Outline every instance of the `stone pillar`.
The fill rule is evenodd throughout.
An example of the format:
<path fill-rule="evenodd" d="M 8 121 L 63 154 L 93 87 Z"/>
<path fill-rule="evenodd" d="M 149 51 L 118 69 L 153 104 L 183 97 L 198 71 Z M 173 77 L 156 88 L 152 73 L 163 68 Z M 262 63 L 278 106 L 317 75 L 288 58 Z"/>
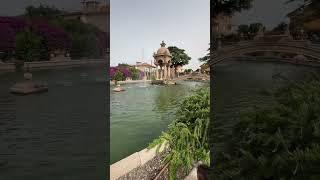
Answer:
<path fill-rule="evenodd" d="M 165 67 L 161 67 L 161 81 L 164 77 L 164 69 L 163 68 Z"/>
<path fill-rule="evenodd" d="M 167 79 L 167 66 L 165 64 L 164 69 L 164 79 Z"/>
<path fill-rule="evenodd" d="M 158 65 L 156 65 L 156 77 L 157 81 L 159 78 L 159 74 Z"/>
<path fill-rule="evenodd" d="M 166 68 L 168 68 L 168 79 L 171 79 L 170 73 L 171 69 L 170 70 L 170 65 Z"/>

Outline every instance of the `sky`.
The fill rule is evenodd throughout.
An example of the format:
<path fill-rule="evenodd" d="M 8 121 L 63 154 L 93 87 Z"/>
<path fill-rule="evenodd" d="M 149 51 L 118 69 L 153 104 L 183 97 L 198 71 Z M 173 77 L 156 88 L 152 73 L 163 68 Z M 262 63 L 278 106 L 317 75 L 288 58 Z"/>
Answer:
<path fill-rule="evenodd" d="M 261 22 L 266 26 L 267 30 L 270 30 L 280 23 L 284 22 L 288 23 L 289 20 L 286 16 L 287 14 L 295 9 L 300 5 L 302 1 L 298 1 L 293 3 L 286 4 L 287 0 L 254 0 L 251 9 L 240 13 L 236 13 L 234 17 L 234 23 L 235 25 L 244 24 L 248 24 L 252 23 Z"/>
<path fill-rule="evenodd" d="M 110 50 L 111 66 L 115 66 L 119 63 L 123 63 L 134 64 L 138 61 L 150 63 L 153 59 L 153 53 L 159 49 L 162 40 L 169 46 L 176 46 L 183 49 L 192 59 L 185 68 L 197 69 L 201 64 L 198 59 L 206 55 L 210 40 L 210 13 L 209 0 L 149 0 L 110 0 L 111 14 L 110 35 L 111 45 Z"/>

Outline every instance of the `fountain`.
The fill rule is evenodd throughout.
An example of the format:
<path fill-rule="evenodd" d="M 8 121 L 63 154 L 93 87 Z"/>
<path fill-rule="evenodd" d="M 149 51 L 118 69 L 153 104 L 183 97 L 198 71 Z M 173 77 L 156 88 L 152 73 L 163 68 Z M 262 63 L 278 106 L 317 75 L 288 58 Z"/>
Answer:
<path fill-rule="evenodd" d="M 172 56 L 170 52 L 165 46 L 166 45 L 163 40 L 161 44 L 161 46 L 158 50 L 153 56 L 155 60 L 154 63 L 156 66 L 156 79 L 154 80 L 152 80 L 151 84 L 164 85 L 166 85 L 177 84 L 172 80 L 171 75 L 172 67 L 171 69 L 172 61 Z"/>
<path fill-rule="evenodd" d="M 19 94 L 24 95 L 36 93 L 47 92 L 48 90 L 48 85 L 45 83 L 36 82 L 32 81 L 32 74 L 29 70 L 29 66 L 27 66 L 27 70 L 24 74 L 24 77 L 25 81 L 23 82 L 16 83 L 15 85 L 10 88 L 10 92 L 15 94 Z"/>

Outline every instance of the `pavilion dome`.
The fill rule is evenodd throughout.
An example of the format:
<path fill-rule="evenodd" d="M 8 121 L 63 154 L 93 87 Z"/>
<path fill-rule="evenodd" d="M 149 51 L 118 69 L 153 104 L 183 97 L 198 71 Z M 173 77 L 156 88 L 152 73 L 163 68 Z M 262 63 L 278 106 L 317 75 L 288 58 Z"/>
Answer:
<path fill-rule="evenodd" d="M 164 55 L 169 56 L 171 56 L 171 54 L 169 50 L 165 47 L 166 43 L 165 45 L 164 41 L 162 41 L 161 46 L 158 50 L 156 54 L 156 56 Z"/>

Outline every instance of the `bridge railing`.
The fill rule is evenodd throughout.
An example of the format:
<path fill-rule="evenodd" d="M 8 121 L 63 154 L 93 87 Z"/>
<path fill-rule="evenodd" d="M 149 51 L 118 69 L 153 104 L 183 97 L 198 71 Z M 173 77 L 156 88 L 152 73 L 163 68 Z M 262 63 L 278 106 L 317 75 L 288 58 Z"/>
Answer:
<path fill-rule="evenodd" d="M 265 49 L 269 50 L 284 51 L 282 52 L 295 53 L 300 52 L 313 59 L 318 59 L 315 61 L 319 62 L 320 58 L 320 43 L 311 43 L 311 41 L 301 40 L 291 40 L 289 41 L 268 42 L 258 41 L 243 41 L 233 45 L 227 46 L 225 46 L 218 50 L 214 52 L 213 51 L 211 62 L 218 62 L 226 58 L 233 57 L 242 53 L 244 54 L 252 52 L 252 48 L 253 49 L 257 48 L 257 51 L 262 50 L 260 51 L 264 51 Z"/>

